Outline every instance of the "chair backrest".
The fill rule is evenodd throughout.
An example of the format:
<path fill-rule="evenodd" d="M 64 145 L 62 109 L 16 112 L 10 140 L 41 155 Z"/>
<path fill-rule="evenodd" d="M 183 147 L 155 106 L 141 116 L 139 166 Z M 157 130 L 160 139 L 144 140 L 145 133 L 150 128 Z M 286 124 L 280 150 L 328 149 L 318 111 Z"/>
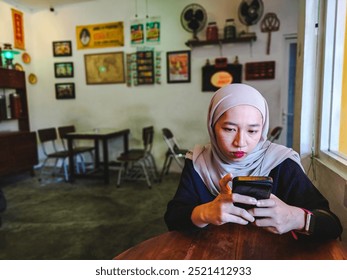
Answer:
<path fill-rule="evenodd" d="M 144 148 L 146 152 L 151 152 L 153 144 L 154 134 L 154 127 L 152 126 L 147 126 L 149 127 L 144 127 L 142 131 L 142 137 Z"/>
<path fill-rule="evenodd" d="M 272 130 L 268 139 L 268 140 L 272 142 L 279 139 L 279 137 L 283 129 L 283 127 L 279 126 L 278 126 L 273 129 Z"/>
<path fill-rule="evenodd" d="M 162 129 L 163 135 L 163 137 L 169 148 L 171 152 L 171 153 L 176 154 L 180 148 L 179 145 L 170 129 L 166 128 L 164 128 Z"/>
<path fill-rule="evenodd" d="M 58 127 L 58 131 L 59 135 L 60 138 L 64 149 L 67 150 L 67 145 L 65 139 L 65 135 L 69 133 L 75 132 L 76 130 L 74 125 L 66 125 L 68 126 L 64 126 Z"/>
<path fill-rule="evenodd" d="M 48 128 L 44 129 L 40 129 L 36 132 L 38 132 L 38 136 L 41 143 L 42 149 L 45 155 L 47 155 L 48 154 L 45 143 L 50 142 L 53 147 L 54 151 L 57 151 L 55 144 L 55 140 L 57 140 L 57 133 L 55 128 Z"/>

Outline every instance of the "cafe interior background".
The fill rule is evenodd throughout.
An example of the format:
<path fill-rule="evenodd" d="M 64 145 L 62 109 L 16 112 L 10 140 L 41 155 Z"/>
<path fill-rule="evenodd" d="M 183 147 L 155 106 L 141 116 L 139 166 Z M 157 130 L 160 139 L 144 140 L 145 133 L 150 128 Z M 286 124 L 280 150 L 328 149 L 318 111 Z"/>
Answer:
<path fill-rule="evenodd" d="M 290 45 L 298 41 L 298 47 L 302 47 L 305 26 L 304 15 L 314 1 L 263 0 L 264 8 L 263 14 L 274 13 L 281 24 L 271 34 L 270 51 L 266 53 L 270 33 L 261 31 L 261 21 L 247 27 L 240 22 L 238 11 L 242 0 L 197 0 L 193 1 L 185 0 L 168 1 L 156 0 L 100 0 L 78 1 L 49 1 L 41 6 L 27 5 L 36 1 L 16 1 L 0 1 L 0 43 L 14 43 L 14 34 L 11 10 L 22 12 L 25 49 L 15 49 L 20 53 L 14 56 L 13 64 L 18 64 L 25 71 L 31 131 L 73 123 L 79 130 L 110 127 L 120 129 L 131 129 L 130 146 L 141 145 L 141 133 L 143 126 L 154 125 L 155 135 L 153 151 L 158 167 L 162 166 L 167 148 L 162 136 L 161 129 L 165 127 L 170 128 L 183 146 L 190 148 L 199 143 L 207 143 L 206 117 L 209 101 L 214 91 L 204 89 L 202 71 L 208 60 L 211 65 L 217 63 L 216 58 L 226 58 L 228 64 L 238 63 L 242 65 L 241 81 L 250 84 L 263 93 L 269 104 L 270 116 L 270 128 L 283 125 L 283 116 L 289 84 L 302 91 L 303 64 L 301 60 L 297 61 L 296 81 L 289 78 L 289 56 L 295 62 L 295 56 L 290 56 Z M 318 159 L 311 159 L 311 134 L 312 116 L 304 116 L 311 110 L 302 110 L 296 106 L 292 147 L 300 152 L 307 170 L 314 161 L 316 177 L 315 184 L 329 200 L 332 208 L 339 216 L 343 224 L 347 225 L 346 207 L 347 203 L 347 173 L 345 168 L 341 171 Z M 226 19 L 234 18 L 237 35 L 241 32 L 252 35 L 255 39 L 242 42 L 196 46 L 188 45 L 188 41 L 193 39 L 193 33 L 184 29 L 181 22 L 182 11 L 193 2 L 201 5 L 206 11 L 207 23 L 216 22 L 221 39 Z M 124 82 L 104 84 L 88 84 L 86 78 L 85 55 L 121 52 L 124 57 Z M 124 45 L 89 48 L 78 48 L 79 40 L 76 30 L 80 27 L 114 22 L 123 24 Z M 130 55 L 142 50 L 153 50 L 156 65 L 154 83 L 150 84 L 136 84 L 135 80 L 127 80 L 130 70 L 127 59 Z M 167 76 L 167 52 L 190 52 L 190 77 L 188 81 L 169 83 Z M 135 44 L 131 40 L 130 26 L 137 22 L 144 22 L 153 20 L 160 22 L 160 39 L 156 42 L 146 42 Z M 262 78 L 251 77 L 246 81 L 246 63 L 253 63 L 267 67 L 272 66 L 273 74 Z M 74 83 L 75 91 L 75 98 L 67 99 L 57 99 L 55 89 L 56 83 Z M 53 55 L 53 41 L 71 41 L 72 51 L 71 56 L 59 57 Z M 55 63 L 73 62 L 73 77 L 65 78 L 57 78 L 54 71 Z M 15 121 L 0 123 L 0 131 L 17 130 L 17 125 Z M 116 140 L 112 144 L 110 159 L 116 158 L 121 142 Z M 196 34 L 201 41 L 206 39 L 206 27 Z M 286 134 L 282 133 L 277 142 L 287 144 Z M 296 102 L 304 106 L 304 101 L 298 101 L 303 93 L 296 93 Z M 23 53 L 29 55 L 31 61 L 24 61 Z M 42 163 L 44 157 L 39 146 L 39 158 Z M 28 79 L 30 74 L 34 74 L 34 81 Z"/>

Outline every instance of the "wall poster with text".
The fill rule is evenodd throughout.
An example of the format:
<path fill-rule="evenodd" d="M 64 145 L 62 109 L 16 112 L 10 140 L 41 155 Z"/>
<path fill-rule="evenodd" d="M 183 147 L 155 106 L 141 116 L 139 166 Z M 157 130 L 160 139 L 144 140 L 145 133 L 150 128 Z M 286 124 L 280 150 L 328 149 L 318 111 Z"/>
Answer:
<path fill-rule="evenodd" d="M 148 19 L 146 23 L 146 42 L 149 43 L 154 43 L 159 44 L 160 42 L 160 33 L 161 26 L 160 21 L 160 17 L 152 17 Z"/>
<path fill-rule="evenodd" d="M 131 45 L 133 46 L 140 45 L 144 44 L 144 21 L 142 20 L 137 19 L 130 22 L 130 31 Z"/>
<path fill-rule="evenodd" d="M 23 17 L 23 13 L 17 10 L 13 9 L 11 9 L 12 11 L 12 17 L 14 36 L 14 48 L 18 49 L 25 50 L 25 45 L 24 30 Z"/>
<path fill-rule="evenodd" d="M 90 25 L 80 26 L 76 26 L 76 35 L 77 49 L 101 48 L 112 47 L 119 47 L 124 46 L 124 35 L 123 22 L 109 22 L 111 23 L 106 23 Z"/>

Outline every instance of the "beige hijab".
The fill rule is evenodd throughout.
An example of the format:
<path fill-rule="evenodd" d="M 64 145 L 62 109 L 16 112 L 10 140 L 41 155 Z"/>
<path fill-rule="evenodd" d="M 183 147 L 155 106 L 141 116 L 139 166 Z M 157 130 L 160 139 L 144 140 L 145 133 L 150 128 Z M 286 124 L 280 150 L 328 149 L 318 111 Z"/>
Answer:
<path fill-rule="evenodd" d="M 228 173 L 232 173 L 233 177 L 240 176 L 267 176 L 273 168 L 288 158 L 294 160 L 302 168 L 299 155 L 291 149 L 284 146 L 272 143 L 267 140 L 267 136 L 269 128 L 269 115 L 267 102 L 264 98 L 257 90 L 250 86 L 245 84 L 238 84 L 234 83 L 226 86 L 216 91 L 212 98 L 210 103 L 207 121 L 210 143 L 204 146 L 199 145 L 195 146 L 191 155 L 188 154 L 188 158 L 192 159 L 194 167 L 211 193 L 214 195 L 218 195 L 220 191 L 219 186 L 219 180 Z M 218 119 L 229 109 L 239 105 L 248 105 L 253 106 L 261 112 L 263 119 L 263 124 L 262 135 L 259 142 L 252 152 L 243 160 L 239 162 L 232 161 L 224 156 L 220 151 L 217 144 L 214 132 L 214 127 Z"/>

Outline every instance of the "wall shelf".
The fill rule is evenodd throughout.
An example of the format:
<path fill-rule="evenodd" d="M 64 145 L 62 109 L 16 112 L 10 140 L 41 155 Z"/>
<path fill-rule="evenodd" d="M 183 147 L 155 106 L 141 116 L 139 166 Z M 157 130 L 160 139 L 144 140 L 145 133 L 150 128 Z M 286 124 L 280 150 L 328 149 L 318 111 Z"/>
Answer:
<path fill-rule="evenodd" d="M 213 41 L 192 40 L 188 40 L 185 44 L 187 44 L 185 45 L 191 48 L 196 47 L 198 47 L 210 45 L 220 45 L 224 44 L 243 43 L 251 43 L 252 41 L 256 41 L 256 35 L 252 35 L 252 36 L 239 37 L 234 39 L 221 39 Z"/>

